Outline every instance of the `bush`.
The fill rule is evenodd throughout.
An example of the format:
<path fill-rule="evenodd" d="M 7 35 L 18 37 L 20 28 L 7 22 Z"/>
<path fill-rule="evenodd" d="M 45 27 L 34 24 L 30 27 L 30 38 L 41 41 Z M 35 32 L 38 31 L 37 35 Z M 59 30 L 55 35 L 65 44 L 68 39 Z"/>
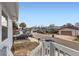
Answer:
<path fill-rule="evenodd" d="M 79 35 L 77 35 L 75 40 L 78 41 L 79 41 Z"/>
<path fill-rule="evenodd" d="M 79 35 L 75 36 L 78 38 L 79 38 Z"/>
<path fill-rule="evenodd" d="M 52 34 L 52 37 L 54 37 L 54 34 Z"/>

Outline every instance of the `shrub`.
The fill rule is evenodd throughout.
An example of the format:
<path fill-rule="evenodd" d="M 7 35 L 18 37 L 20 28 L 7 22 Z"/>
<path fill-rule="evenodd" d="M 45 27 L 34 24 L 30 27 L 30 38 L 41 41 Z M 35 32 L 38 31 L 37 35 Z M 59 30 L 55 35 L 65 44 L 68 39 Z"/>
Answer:
<path fill-rule="evenodd" d="M 79 41 L 79 35 L 77 35 L 75 40 L 78 41 Z"/>
<path fill-rule="evenodd" d="M 79 38 L 79 35 L 75 36 L 78 38 Z"/>

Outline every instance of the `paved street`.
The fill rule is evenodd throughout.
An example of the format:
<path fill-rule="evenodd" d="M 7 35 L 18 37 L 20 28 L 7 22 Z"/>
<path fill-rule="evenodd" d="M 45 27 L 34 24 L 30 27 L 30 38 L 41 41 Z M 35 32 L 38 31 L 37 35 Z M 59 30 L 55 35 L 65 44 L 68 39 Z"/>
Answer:
<path fill-rule="evenodd" d="M 38 33 L 33 33 L 33 36 L 36 38 L 41 38 L 41 40 L 47 39 L 51 39 L 58 43 L 66 46 L 74 49 L 79 50 L 79 42 L 73 41 L 69 40 L 71 39 L 67 40 L 55 38 L 52 38 L 51 35 L 40 34 Z"/>

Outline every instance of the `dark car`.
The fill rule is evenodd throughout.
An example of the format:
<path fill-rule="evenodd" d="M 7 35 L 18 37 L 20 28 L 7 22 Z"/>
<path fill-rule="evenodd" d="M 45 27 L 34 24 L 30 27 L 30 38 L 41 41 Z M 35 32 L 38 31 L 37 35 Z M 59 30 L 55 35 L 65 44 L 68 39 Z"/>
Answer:
<path fill-rule="evenodd" d="M 19 40 L 23 39 L 27 39 L 29 37 L 25 34 L 22 34 L 18 36 L 15 38 Z"/>
<path fill-rule="evenodd" d="M 26 33 L 26 34 L 28 37 L 32 37 L 34 36 L 30 33 Z"/>
<path fill-rule="evenodd" d="M 29 37 L 33 37 L 33 35 L 31 34 L 29 34 Z"/>

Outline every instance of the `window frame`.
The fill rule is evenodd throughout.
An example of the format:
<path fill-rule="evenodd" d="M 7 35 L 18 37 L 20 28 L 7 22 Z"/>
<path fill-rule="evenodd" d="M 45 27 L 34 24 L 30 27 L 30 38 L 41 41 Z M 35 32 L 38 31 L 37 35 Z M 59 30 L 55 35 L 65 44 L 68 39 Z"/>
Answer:
<path fill-rule="evenodd" d="M 2 10 L 2 15 L 5 19 L 7 21 L 7 26 L 4 26 L 2 25 L 2 41 L 4 41 L 6 38 L 8 38 L 8 17 L 5 12 Z M 5 30 L 3 31 L 3 27 L 5 27 L 6 28 L 6 35 L 4 35 L 4 32 Z M 3 35 L 4 35 L 4 36 Z M 3 38 L 4 37 L 4 38 Z"/>

